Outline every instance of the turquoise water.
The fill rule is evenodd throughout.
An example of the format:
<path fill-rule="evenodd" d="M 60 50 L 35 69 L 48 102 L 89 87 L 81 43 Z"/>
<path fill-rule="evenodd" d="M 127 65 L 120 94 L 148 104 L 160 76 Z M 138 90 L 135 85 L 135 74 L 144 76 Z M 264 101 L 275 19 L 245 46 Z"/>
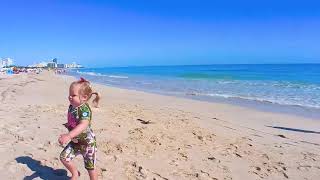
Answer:
<path fill-rule="evenodd" d="M 200 97 L 208 100 L 216 98 L 241 101 L 251 101 L 290 106 L 298 106 L 320 110 L 320 64 L 283 64 L 273 65 L 209 65 L 187 66 L 161 66 L 139 67 L 96 68 L 87 68 L 69 71 L 69 74 L 77 77 L 82 76 L 92 81 L 103 84 L 118 87 L 171 95 L 177 96 L 194 97 Z"/>

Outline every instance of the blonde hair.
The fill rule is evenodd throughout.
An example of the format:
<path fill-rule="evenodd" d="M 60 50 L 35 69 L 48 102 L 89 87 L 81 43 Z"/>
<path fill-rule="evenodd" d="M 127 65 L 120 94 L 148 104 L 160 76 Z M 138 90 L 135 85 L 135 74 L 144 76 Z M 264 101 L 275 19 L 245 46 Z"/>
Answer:
<path fill-rule="evenodd" d="M 94 107 L 98 107 L 98 104 L 101 97 L 100 96 L 98 92 L 94 92 L 90 83 L 90 82 L 81 77 L 80 80 L 72 82 L 70 86 L 71 87 L 75 85 L 80 85 L 79 94 L 84 95 L 85 95 L 89 98 L 87 100 L 89 101 L 91 98 L 93 94 L 97 96 L 93 99 L 93 101 L 92 102 Z"/>

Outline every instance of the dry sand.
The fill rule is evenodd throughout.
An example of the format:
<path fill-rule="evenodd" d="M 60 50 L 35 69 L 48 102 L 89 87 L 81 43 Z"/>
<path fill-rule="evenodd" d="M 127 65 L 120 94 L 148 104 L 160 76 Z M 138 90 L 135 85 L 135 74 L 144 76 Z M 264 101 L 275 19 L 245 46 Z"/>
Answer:
<path fill-rule="evenodd" d="M 95 89 L 102 94 L 101 108 L 93 109 L 93 129 L 97 137 L 98 145 L 98 156 L 97 165 L 100 179 L 220 179 L 237 179 L 241 180 L 254 179 L 293 179 L 300 180 L 305 179 L 320 180 L 320 121 L 299 117 L 293 115 L 264 112 L 242 107 L 224 104 L 203 102 L 192 100 L 121 89 L 94 84 Z M 62 148 L 57 141 L 58 136 L 66 131 L 62 124 L 66 121 L 68 87 L 73 78 L 66 76 L 60 76 L 45 72 L 39 75 L 29 75 L 25 74 L 0 77 L 0 116 L 1 120 L 0 143 L 1 160 L 0 165 L 0 179 L 68 179 L 67 174 L 58 158 Z M 82 157 L 77 157 L 75 161 L 82 175 L 79 179 L 89 179 L 83 165 Z"/>

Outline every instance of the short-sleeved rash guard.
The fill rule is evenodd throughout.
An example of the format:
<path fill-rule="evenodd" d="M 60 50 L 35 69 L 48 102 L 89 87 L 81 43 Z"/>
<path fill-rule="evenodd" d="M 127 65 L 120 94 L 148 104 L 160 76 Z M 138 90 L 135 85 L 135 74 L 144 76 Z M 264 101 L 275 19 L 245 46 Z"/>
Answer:
<path fill-rule="evenodd" d="M 89 125 L 86 130 L 85 130 L 75 138 L 73 138 L 81 142 L 85 142 L 89 143 L 94 137 L 93 131 L 91 129 L 92 112 L 88 104 L 86 103 L 83 104 L 77 107 L 73 107 L 72 105 L 69 106 L 68 113 L 68 121 L 67 126 L 69 131 L 70 131 L 76 127 L 82 120 L 87 120 L 89 121 Z"/>

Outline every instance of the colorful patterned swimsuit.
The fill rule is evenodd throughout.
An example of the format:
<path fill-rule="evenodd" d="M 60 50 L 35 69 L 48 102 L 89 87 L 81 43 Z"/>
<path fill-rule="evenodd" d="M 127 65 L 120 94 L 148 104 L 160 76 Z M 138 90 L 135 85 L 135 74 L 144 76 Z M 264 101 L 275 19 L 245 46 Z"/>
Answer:
<path fill-rule="evenodd" d="M 89 125 L 86 130 L 85 130 L 80 134 L 77 137 L 73 138 L 60 154 L 60 159 L 67 161 L 71 161 L 73 158 L 79 154 L 82 154 L 83 158 L 84 158 L 85 168 L 89 170 L 93 170 L 95 166 L 96 152 L 97 151 L 96 142 L 95 136 L 91 128 L 92 111 L 87 103 L 85 103 L 77 107 L 74 107 L 70 104 L 68 111 L 68 121 L 67 125 L 66 125 L 69 131 L 70 131 L 76 127 L 82 120 L 87 120 L 89 121 Z"/>

